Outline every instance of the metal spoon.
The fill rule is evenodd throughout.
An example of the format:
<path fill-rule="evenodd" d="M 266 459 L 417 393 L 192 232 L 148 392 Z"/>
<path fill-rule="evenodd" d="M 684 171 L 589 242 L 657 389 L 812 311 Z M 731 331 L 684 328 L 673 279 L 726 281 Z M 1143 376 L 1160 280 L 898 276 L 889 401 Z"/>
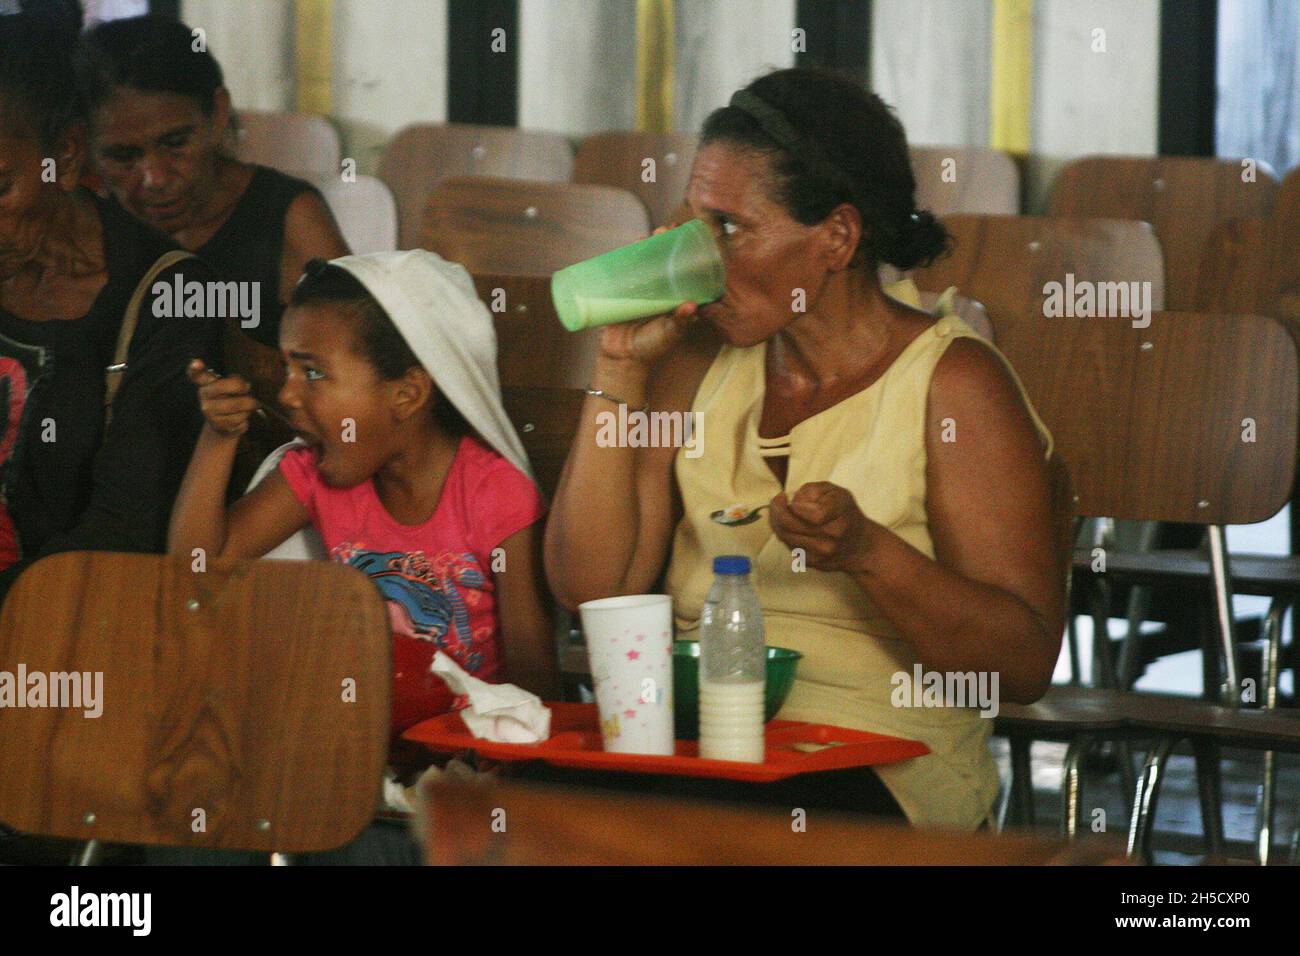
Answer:
<path fill-rule="evenodd" d="M 266 421 L 268 417 L 273 417 L 279 422 L 287 427 L 292 427 L 286 417 L 273 407 L 258 399 L 258 408 L 255 410 L 259 417 Z M 226 377 L 210 367 L 205 367 L 205 373 L 215 376 L 218 380 Z"/>
<path fill-rule="evenodd" d="M 751 509 L 744 505 L 737 504 L 711 513 L 709 518 L 720 525 L 731 527 L 746 525 L 758 520 L 761 512 L 771 506 L 763 505 Z"/>

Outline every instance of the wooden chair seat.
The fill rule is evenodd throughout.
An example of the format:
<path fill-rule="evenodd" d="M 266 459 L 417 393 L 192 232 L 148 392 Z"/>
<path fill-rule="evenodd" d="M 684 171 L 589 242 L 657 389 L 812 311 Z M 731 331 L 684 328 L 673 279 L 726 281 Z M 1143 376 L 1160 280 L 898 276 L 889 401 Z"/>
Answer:
<path fill-rule="evenodd" d="M 1083 733 L 1098 733 L 1107 737 L 1142 737 L 1159 736 L 1213 741 L 1221 746 L 1300 753 L 1300 712 L 1271 710 L 1243 710 L 1212 704 L 1201 699 L 1169 695 L 1056 685 L 1039 701 L 1031 705 L 1002 704 L 996 723 L 996 733 L 1009 736 L 1029 736 L 1033 739 L 1068 741 Z"/>
<path fill-rule="evenodd" d="M 1175 583 L 1204 584 L 1208 589 L 1212 572 L 1210 560 L 1199 551 L 1178 549 L 1142 553 L 1106 550 L 1106 574 L 1138 584 L 1150 585 Z M 1300 556 L 1234 554 L 1230 557 L 1233 593 L 1260 596 L 1300 596 Z M 1091 548 L 1076 548 L 1073 563 L 1076 570 L 1090 571 L 1094 560 Z"/>
<path fill-rule="evenodd" d="M 1034 739 L 1068 741 L 1081 732 L 1120 732 L 1124 727 L 1124 718 L 1121 707 L 1123 692 L 1111 690 L 1057 684 L 1039 701 L 1028 705 L 1001 703 L 995 722 L 995 733 L 1007 736 L 1030 736 Z"/>

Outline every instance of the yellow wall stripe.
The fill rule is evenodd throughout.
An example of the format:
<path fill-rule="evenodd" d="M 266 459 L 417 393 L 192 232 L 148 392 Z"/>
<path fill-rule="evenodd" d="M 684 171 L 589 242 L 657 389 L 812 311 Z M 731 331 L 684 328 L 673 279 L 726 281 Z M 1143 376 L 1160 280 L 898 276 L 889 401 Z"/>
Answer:
<path fill-rule="evenodd" d="M 994 148 L 1022 155 L 1029 152 L 1031 141 L 1034 0 L 993 0 L 990 145 Z"/>
<path fill-rule="evenodd" d="M 649 132 L 671 132 L 673 119 L 674 27 L 674 0 L 637 0 L 637 61 L 636 65 L 637 125 L 639 130 Z"/>
<path fill-rule="evenodd" d="M 296 50 L 296 108 L 298 112 L 327 115 L 331 112 L 332 54 L 332 0 L 295 0 Z"/>

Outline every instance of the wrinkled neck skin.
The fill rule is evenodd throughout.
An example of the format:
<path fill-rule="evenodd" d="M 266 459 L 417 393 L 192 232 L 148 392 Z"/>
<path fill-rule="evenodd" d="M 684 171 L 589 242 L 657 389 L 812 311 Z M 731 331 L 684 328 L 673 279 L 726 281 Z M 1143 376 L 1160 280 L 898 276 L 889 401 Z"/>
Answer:
<path fill-rule="evenodd" d="M 768 341 L 768 372 L 786 381 L 799 390 L 818 391 L 858 376 L 890 350 L 902 317 L 911 311 L 884 294 L 873 267 L 859 266 L 829 274 L 810 312 L 796 318 Z"/>
<path fill-rule="evenodd" d="M 0 282 L 8 284 L 25 277 L 39 289 L 57 278 L 78 278 L 103 272 L 105 263 L 101 222 L 90 196 L 80 189 L 69 193 L 60 192 L 45 216 L 29 225 L 35 240 L 12 247 L 0 247 Z"/>

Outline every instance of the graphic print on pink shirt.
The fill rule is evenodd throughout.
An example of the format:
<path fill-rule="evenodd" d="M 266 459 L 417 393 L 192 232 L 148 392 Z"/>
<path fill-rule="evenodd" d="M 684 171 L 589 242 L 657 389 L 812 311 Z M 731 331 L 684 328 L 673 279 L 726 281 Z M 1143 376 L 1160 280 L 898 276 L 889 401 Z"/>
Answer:
<path fill-rule="evenodd" d="M 379 552 L 368 550 L 362 542 L 348 542 L 331 549 L 331 559 L 348 564 L 367 574 L 386 598 L 392 632 L 434 643 L 454 658 L 470 673 L 476 673 L 495 655 L 493 627 L 481 623 L 474 628 L 470 613 L 484 602 L 487 579 L 472 553 L 437 552 L 431 559 L 425 552 Z"/>

